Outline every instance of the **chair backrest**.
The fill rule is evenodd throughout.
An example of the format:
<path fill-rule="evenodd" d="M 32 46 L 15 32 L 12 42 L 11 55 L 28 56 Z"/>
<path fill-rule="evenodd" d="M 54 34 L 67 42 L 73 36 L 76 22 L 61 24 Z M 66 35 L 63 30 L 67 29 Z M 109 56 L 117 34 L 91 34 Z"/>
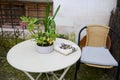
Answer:
<path fill-rule="evenodd" d="M 91 26 L 87 26 L 87 35 L 86 42 L 86 46 L 90 46 L 101 47 L 106 46 L 106 42 L 109 30 L 109 27 L 105 26 L 97 25 L 89 25 Z"/>
<path fill-rule="evenodd" d="M 86 35 L 81 39 L 80 44 L 80 46 L 81 50 L 85 45 L 86 47 Z M 109 34 L 107 37 L 106 44 L 106 48 L 109 49 L 110 49 L 111 45 L 111 40 Z"/>

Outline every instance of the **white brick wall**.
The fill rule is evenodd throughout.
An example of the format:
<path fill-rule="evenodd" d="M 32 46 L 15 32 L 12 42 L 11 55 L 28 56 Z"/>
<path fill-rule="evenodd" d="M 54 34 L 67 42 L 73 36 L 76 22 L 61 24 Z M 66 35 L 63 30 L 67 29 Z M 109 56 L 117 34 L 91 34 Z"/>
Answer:
<path fill-rule="evenodd" d="M 56 22 L 58 26 L 57 25 L 58 32 L 63 33 L 75 32 L 77 35 L 79 31 L 83 26 L 91 24 L 95 24 L 108 25 L 111 11 L 116 7 L 117 0 L 53 0 L 54 2 L 54 8 L 55 10 L 59 3 L 61 6 L 60 10 L 57 16 L 56 17 Z"/>

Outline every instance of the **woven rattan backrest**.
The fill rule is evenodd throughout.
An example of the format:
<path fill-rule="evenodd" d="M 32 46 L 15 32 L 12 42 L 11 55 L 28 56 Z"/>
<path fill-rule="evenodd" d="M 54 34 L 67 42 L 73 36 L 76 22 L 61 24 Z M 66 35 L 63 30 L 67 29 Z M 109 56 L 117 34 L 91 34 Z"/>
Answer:
<path fill-rule="evenodd" d="M 87 26 L 87 33 L 86 46 L 92 46 L 99 47 L 106 46 L 106 40 L 108 35 L 109 29 L 110 28 L 106 26 L 96 25 L 89 25 L 91 26 Z"/>

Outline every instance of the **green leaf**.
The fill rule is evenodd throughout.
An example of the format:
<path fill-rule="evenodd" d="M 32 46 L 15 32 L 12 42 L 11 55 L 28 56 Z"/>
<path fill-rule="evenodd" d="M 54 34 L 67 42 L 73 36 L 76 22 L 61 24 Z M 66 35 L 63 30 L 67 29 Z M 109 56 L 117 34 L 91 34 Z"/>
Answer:
<path fill-rule="evenodd" d="M 50 4 L 49 2 L 46 8 L 46 20 L 45 18 L 46 22 L 49 16 L 50 10 Z"/>
<path fill-rule="evenodd" d="M 33 31 L 34 27 L 34 24 L 30 23 L 32 24 L 28 24 L 28 29 L 30 32 Z"/>
<path fill-rule="evenodd" d="M 52 29 L 53 27 L 56 31 L 56 24 L 54 20 L 52 20 L 51 23 Z"/>
<path fill-rule="evenodd" d="M 60 5 L 59 5 L 56 10 L 53 16 L 53 20 L 56 16 L 56 15 L 58 12 L 60 8 Z"/>
<path fill-rule="evenodd" d="M 50 3 L 48 3 L 48 5 L 46 7 L 46 15 L 44 23 L 45 27 L 45 31 L 47 31 L 48 27 L 47 24 L 49 19 L 47 18 L 49 18 L 50 8 Z"/>
<path fill-rule="evenodd" d="M 20 18 L 23 22 L 27 23 L 29 21 L 27 17 L 25 16 L 21 16 Z"/>

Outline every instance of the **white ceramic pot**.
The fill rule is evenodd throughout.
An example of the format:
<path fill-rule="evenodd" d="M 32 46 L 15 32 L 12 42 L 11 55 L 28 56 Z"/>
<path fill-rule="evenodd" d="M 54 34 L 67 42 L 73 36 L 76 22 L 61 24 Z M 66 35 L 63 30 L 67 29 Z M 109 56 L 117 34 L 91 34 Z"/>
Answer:
<path fill-rule="evenodd" d="M 37 45 L 38 52 L 41 54 L 48 54 L 52 52 L 54 48 L 54 45 L 48 46 L 39 46 Z"/>

